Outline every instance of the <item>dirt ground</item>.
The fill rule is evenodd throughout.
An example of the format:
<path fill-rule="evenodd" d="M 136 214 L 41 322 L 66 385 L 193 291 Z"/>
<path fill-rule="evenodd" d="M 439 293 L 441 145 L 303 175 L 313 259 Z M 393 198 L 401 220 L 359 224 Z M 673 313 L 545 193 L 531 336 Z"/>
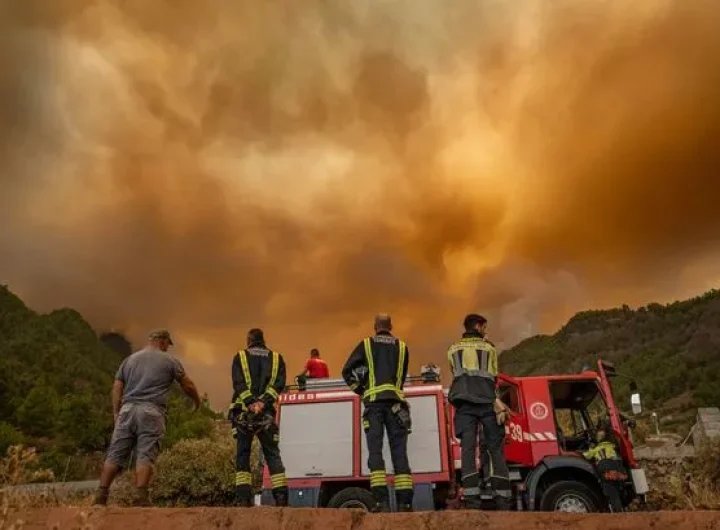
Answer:
<path fill-rule="evenodd" d="M 190 508 L 186 509 L 168 508 L 63 508 L 26 509 L 8 514 L 5 524 L 8 529 L 12 523 L 23 530 L 48 529 L 65 530 L 73 529 L 86 530 L 105 529 L 112 530 L 150 528 L 154 530 L 228 529 L 257 530 L 438 530 L 559 530 L 563 529 L 594 530 L 720 530 L 720 512 L 703 511 L 691 512 L 661 512 L 633 513 L 617 515 L 601 514 L 582 515 L 546 513 L 497 513 L 454 511 L 405 514 L 367 514 L 357 510 L 256 508 L 248 509 L 218 508 Z"/>

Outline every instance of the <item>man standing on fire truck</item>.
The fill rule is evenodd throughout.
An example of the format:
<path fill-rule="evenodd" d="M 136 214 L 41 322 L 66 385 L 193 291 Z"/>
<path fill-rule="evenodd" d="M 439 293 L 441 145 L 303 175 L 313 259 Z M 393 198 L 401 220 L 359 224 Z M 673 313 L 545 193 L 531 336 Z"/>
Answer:
<path fill-rule="evenodd" d="M 490 467 L 490 482 L 497 509 L 510 509 L 511 493 L 508 468 L 505 460 L 503 446 L 505 432 L 503 423 L 507 413 L 503 404 L 497 399 L 495 390 L 498 371 L 497 353 L 493 344 L 486 339 L 487 319 L 477 314 L 468 314 L 464 320 L 465 334 L 448 349 L 448 357 L 453 377 L 453 381 L 449 393 L 449 400 L 455 408 L 455 432 L 461 443 L 461 479 L 467 508 L 480 508 L 480 478 L 476 461 L 480 427 L 483 434 Z"/>
<path fill-rule="evenodd" d="M 409 354 L 406 344 L 391 334 L 392 327 L 390 315 L 382 314 L 375 317 L 375 336 L 364 339 L 352 352 L 342 371 L 343 378 L 351 389 L 362 397 L 364 405 L 363 425 L 366 435 L 369 454 L 368 462 L 371 488 L 377 503 L 374 511 L 390 511 L 385 465 L 382 454 L 384 430 L 387 432 L 394 471 L 394 482 L 398 511 L 412 511 L 413 481 L 407 455 L 407 438 L 411 428 L 409 408 L 404 396 L 403 387 L 407 375 Z"/>
<path fill-rule="evenodd" d="M 246 349 L 239 351 L 234 357 L 232 366 L 233 398 L 229 415 L 233 425 L 233 433 L 237 441 L 236 468 L 236 505 L 248 507 L 252 505 L 252 478 L 250 466 L 250 456 L 253 437 L 257 436 L 269 469 L 272 486 L 272 491 L 276 506 L 288 506 L 288 491 L 287 482 L 279 448 L 279 430 L 275 420 L 275 404 L 279 395 L 285 387 L 286 371 L 284 359 L 279 353 L 269 350 L 266 346 L 262 329 L 253 328 L 248 332 Z"/>

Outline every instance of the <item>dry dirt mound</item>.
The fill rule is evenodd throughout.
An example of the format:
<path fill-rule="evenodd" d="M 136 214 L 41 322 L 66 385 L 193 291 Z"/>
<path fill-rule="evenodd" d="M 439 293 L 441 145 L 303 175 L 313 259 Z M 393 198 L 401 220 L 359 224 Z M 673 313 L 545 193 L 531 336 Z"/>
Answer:
<path fill-rule="evenodd" d="M 9 514 L 8 524 L 22 519 L 22 530 L 39 529 L 121 530 L 149 528 L 153 530 L 229 529 L 256 530 L 475 530 L 557 530 L 561 529 L 596 530 L 720 530 L 720 512 L 655 512 L 614 515 L 606 514 L 581 515 L 545 513 L 495 513 L 455 511 L 375 515 L 353 510 L 311 509 L 283 509 L 263 508 L 243 509 L 221 508 L 164 509 L 158 508 L 127 508 L 87 509 L 67 507 L 63 508 L 33 509 Z"/>

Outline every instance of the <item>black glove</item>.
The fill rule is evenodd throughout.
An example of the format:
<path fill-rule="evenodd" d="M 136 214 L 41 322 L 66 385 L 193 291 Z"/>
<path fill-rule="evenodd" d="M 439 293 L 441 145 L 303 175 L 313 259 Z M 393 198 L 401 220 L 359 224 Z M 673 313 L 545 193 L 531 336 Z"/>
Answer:
<path fill-rule="evenodd" d="M 238 430 L 237 428 L 238 418 L 242 412 L 242 407 L 238 404 L 233 404 L 228 411 L 227 419 L 230 421 L 232 428 L 231 430 L 233 438 L 237 438 L 237 434 Z"/>
<path fill-rule="evenodd" d="M 235 424 L 238 431 L 245 434 L 253 434 L 267 430 L 274 424 L 274 419 L 272 415 L 264 412 L 255 414 L 249 411 L 246 411 L 238 416 Z"/>
<path fill-rule="evenodd" d="M 352 371 L 349 380 L 347 381 L 352 391 L 358 395 L 363 396 L 365 392 L 365 384 L 368 372 L 368 368 L 364 366 L 360 366 Z"/>
<path fill-rule="evenodd" d="M 239 404 L 235 403 L 229 408 L 227 418 L 234 425 L 236 421 L 238 416 L 242 413 L 242 406 Z"/>

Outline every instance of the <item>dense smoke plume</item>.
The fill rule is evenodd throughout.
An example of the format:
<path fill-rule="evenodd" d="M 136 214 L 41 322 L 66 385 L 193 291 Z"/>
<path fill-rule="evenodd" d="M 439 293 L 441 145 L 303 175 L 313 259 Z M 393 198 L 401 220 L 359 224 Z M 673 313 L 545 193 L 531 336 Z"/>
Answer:
<path fill-rule="evenodd" d="M 294 374 L 310 347 L 317 346 L 330 360 L 335 375 L 345 354 L 369 328 L 374 312 L 389 311 L 415 354 L 414 366 L 433 358 L 443 366 L 443 350 L 459 331 L 458 321 L 468 309 L 490 315 L 492 337 L 505 347 L 532 333 L 551 330 L 578 309 L 687 296 L 718 284 L 720 217 L 720 5 L 714 0 L 457 1 L 333 2 L 27 0 L 0 3 L 0 279 L 40 310 L 68 304 L 82 311 L 97 328 L 126 330 L 137 343 L 148 328 L 164 325 L 176 332 L 179 350 L 218 404 L 230 394 L 226 367 L 249 326 L 263 326 L 272 345 L 285 353 Z"/>

